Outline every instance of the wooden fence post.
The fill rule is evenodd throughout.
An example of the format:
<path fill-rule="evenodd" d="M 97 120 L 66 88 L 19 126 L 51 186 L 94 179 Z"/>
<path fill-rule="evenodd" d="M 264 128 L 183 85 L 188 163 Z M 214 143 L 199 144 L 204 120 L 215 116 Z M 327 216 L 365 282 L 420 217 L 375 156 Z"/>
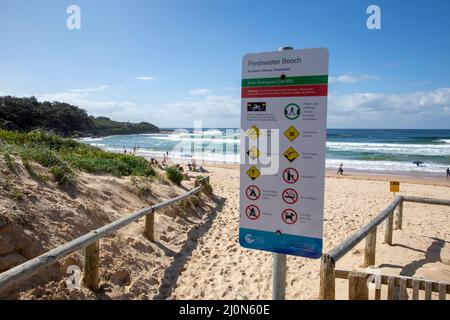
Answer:
<path fill-rule="evenodd" d="M 356 272 L 351 272 L 348 279 L 349 285 L 349 300 L 368 300 L 369 296 L 368 286 L 367 285 L 368 275 L 364 273 Z"/>
<path fill-rule="evenodd" d="M 99 239 L 93 243 L 87 246 L 85 252 L 85 264 L 83 278 L 83 282 L 86 286 L 92 290 L 98 290 L 99 284 Z"/>
<path fill-rule="evenodd" d="M 397 208 L 396 215 L 395 227 L 400 230 L 402 229 L 402 225 L 403 209 L 403 199 L 399 204 Z"/>
<path fill-rule="evenodd" d="M 385 227 L 385 236 L 384 240 L 386 244 L 391 245 L 392 245 L 393 227 L 393 213 L 390 213 L 386 220 Z"/>
<path fill-rule="evenodd" d="M 366 237 L 365 245 L 364 260 L 363 267 L 367 267 L 373 265 L 375 265 L 376 247 L 376 242 L 377 228 L 375 227 Z"/>
<path fill-rule="evenodd" d="M 323 255 L 321 260 L 320 275 L 320 292 L 319 299 L 324 300 L 335 300 L 335 264 L 333 258 L 327 255 Z"/>
<path fill-rule="evenodd" d="M 154 213 L 149 213 L 151 214 L 146 215 L 145 222 L 145 229 L 144 234 L 147 238 L 149 240 L 152 242 L 156 241 L 155 240 L 154 233 Z"/>

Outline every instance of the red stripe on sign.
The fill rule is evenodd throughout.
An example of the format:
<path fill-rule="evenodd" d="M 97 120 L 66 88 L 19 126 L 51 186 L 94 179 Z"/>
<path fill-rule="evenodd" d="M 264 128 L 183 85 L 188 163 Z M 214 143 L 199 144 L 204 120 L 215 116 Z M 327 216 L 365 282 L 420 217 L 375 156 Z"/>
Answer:
<path fill-rule="evenodd" d="M 265 97 L 269 98 L 274 97 L 289 97 L 312 96 L 327 96 L 328 90 L 328 85 L 312 85 L 290 86 L 282 86 L 260 87 L 246 87 L 242 88 L 242 98 L 254 98 Z"/>

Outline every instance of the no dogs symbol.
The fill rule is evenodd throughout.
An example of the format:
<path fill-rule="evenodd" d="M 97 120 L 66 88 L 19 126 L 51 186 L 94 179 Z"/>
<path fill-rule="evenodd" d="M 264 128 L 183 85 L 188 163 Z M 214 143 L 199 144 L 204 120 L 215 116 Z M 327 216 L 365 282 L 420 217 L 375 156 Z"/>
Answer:
<path fill-rule="evenodd" d="M 258 200 L 260 196 L 261 193 L 259 188 L 256 186 L 252 185 L 248 187 L 247 186 L 246 192 L 246 196 L 251 200 Z"/>
<path fill-rule="evenodd" d="M 287 209 L 282 212 L 282 217 L 283 221 L 287 224 L 294 224 L 297 220 L 298 216 L 297 214 L 294 210 L 290 209 Z"/>
<path fill-rule="evenodd" d="M 246 211 L 246 215 L 250 220 L 254 220 L 258 219 L 260 215 L 260 211 L 258 207 L 253 205 L 249 205 L 251 206 L 247 206 Z"/>

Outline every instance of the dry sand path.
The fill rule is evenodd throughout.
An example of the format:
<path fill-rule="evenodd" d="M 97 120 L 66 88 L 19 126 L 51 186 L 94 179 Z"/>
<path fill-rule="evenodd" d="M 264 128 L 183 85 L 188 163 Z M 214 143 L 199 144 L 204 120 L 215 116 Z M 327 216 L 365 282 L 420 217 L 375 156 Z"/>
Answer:
<path fill-rule="evenodd" d="M 239 187 L 239 171 L 234 166 L 207 166 L 212 176 L 211 180 L 215 194 L 226 199 L 221 210 L 217 214 L 212 225 L 199 241 L 191 257 L 186 264 L 169 299 L 271 299 L 271 280 L 272 254 L 241 248 L 238 241 L 239 207 L 238 191 Z M 382 244 L 382 227 L 378 229 L 377 262 L 385 273 L 413 275 L 450 281 L 450 208 L 436 207 L 412 204 L 406 204 L 405 208 L 404 229 L 394 233 L 394 246 L 390 247 Z M 335 246 L 366 223 L 388 205 L 393 196 L 388 191 L 387 182 L 380 177 L 373 178 L 338 178 L 331 176 L 326 179 L 325 226 L 324 246 L 326 251 Z M 319 287 L 319 261 L 289 256 L 287 264 L 287 291 L 286 295 L 288 299 L 317 299 Z M 423 185 L 416 183 L 402 183 L 402 194 L 440 198 L 450 198 L 450 186 Z M 358 269 L 363 259 L 363 242 L 338 263 L 339 268 Z M 337 298 L 346 298 L 346 282 L 337 281 Z"/>

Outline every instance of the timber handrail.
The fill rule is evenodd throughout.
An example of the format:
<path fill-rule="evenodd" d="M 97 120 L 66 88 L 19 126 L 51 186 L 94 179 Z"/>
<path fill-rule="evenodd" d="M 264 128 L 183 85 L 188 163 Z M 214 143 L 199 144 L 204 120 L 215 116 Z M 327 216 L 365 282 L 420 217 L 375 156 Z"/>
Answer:
<path fill-rule="evenodd" d="M 395 225 L 397 229 L 402 229 L 403 209 L 403 203 L 406 202 L 427 204 L 445 206 L 450 206 L 450 201 L 448 200 L 419 197 L 405 196 L 398 196 L 384 210 L 367 224 L 336 247 L 328 252 L 323 254 L 320 269 L 320 299 L 327 300 L 335 300 L 335 280 L 338 270 L 335 270 L 336 262 L 357 245 L 364 239 L 366 239 L 363 267 L 367 267 L 375 264 L 376 241 L 377 227 L 385 220 L 385 231 L 384 242 L 389 245 L 392 245 L 392 241 L 394 220 L 394 212 L 397 211 Z"/>
<path fill-rule="evenodd" d="M 209 181 L 209 176 L 199 181 L 196 181 L 196 187 L 184 194 L 157 204 L 139 210 L 129 215 L 90 232 L 84 235 L 58 247 L 0 274 L 0 290 L 22 281 L 34 275 L 41 270 L 82 248 L 86 248 L 85 279 L 85 284 L 92 289 L 97 289 L 98 281 L 98 274 L 93 274 L 86 275 L 86 271 L 92 270 L 94 273 L 98 272 L 98 241 L 116 231 L 145 216 L 152 219 L 146 222 L 146 229 L 145 233 L 153 242 L 153 219 L 155 211 L 165 208 L 200 192 L 206 181 Z M 95 262 L 94 268 L 91 266 L 93 260 Z"/>
<path fill-rule="evenodd" d="M 333 250 L 329 251 L 327 255 L 332 258 L 335 262 L 337 261 L 353 248 L 367 236 L 371 231 L 385 220 L 389 215 L 393 213 L 396 208 L 402 200 L 402 196 L 397 196 L 393 202 L 384 210 L 377 216 L 373 219 L 366 225 L 345 240 Z"/>

